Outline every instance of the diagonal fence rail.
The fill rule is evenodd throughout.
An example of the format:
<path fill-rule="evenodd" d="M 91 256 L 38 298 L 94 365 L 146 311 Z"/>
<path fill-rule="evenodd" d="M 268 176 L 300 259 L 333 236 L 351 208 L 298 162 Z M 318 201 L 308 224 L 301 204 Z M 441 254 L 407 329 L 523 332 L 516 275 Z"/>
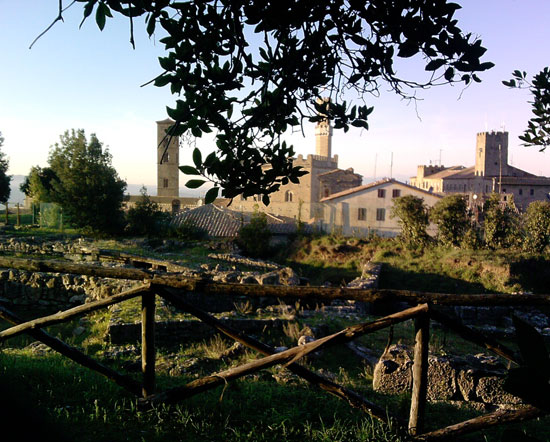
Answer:
<path fill-rule="evenodd" d="M 141 285 L 113 296 L 40 318 L 25 322 L 5 308 L 0 307 L 0 317 L 15 325 L 0 333 L 0 343 L 25 332 L 76 362 L 105 376 L 139 397 L 141 406 L 148 406 L 179 401 L 265 368 L 280 365 L 329 393 L 346 401 L 351 405 L 385 422 L 394 421 L 401 431 L 406 431 L 417 440 L 443 440 L 508 422 L 516 422 L 541 416 L 546 413 L 531 405 L 519 410 L 501 410 L 430 432 L 424 432 L 425 412 L 428 381 L 428 350 L 430 321 L 434 320 L 451 329 L 464 338 L 516 363 L 520 362 L 515 352 L 495 340 L 465 326 L 461 322 L 438 311 L 436 305 L 550 305 L 550 295 L 503 295 L 497 294 L 453 295 L 395 290 L 364 290 L 339 288 L 266 286 L 220 283 L 197 278 L 182 277 L 175 274 L 163 274 L 153 270 L 109 268 L 52 261 L 0 257 L 0 266 L 33 271 L 71 273 L 141 281 Z M 273 297 L 327 301 L 345 299 L 367 302 L 382 300 L 406 301 L 415 306 L 370 322 L 353 325 L 333 334 L 307 344 L 276 353 L 274 348 L 224 324 L 206 312 L 186 302 L 185 292 L 196 292 L 225 296 Z M 409 320 L 415 320 L 415 337 L 412 396 L 408 423 L 359 394 L 297 364 L 300 359 L 317 350 L 352 341 L 361 336 Z M 155 382 L 155 300 L 156 296 L 191 314 L 227 336 L 261 353 L 265 357 L 228 370 L 198 379 L 180 387 L 157 392 Z M 142 297 L 142 383 L 113 370 L 47 333 L 41 329 L 137 297 Z"/>

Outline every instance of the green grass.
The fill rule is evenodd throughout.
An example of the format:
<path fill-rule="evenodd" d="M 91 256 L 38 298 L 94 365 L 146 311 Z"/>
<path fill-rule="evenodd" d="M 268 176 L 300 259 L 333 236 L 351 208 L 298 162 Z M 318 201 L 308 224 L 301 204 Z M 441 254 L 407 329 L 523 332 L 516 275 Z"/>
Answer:
<path fill-rule="evenodd" d="M 61 441 L 234 441 L 406 441 L 407 437 L 351 408 L 346 403 L 315 388 L 294 376 L 280 376 L 283 367 L 273 367 L 173 405 L 146 410 L 139 409 L 135 398 L 101 376 L 51 352 L 39 356 L 24 348 L 32 340 L 22 336 L 10 340 L 0 346 L 0 388 L 4 404 L 10 404 L 0 416 L 3 432 L 2 440 L 25 440 L 31 438 Z M 373 258 L 387 265 L 381 283 L 391 287 L 428 287 L 430 291 L 507 290 L 515 283 L 504 256 L 481 252 L 474 255 L 455 250 L 433 249 L 422 253 L 404 250 L 390 240 L 374 244 L 368 241 L 321 238 L 299 259 L 300 271 L 325 279 L 352 278 L 363 260 Z M 201 342 L 185 343 L 179 348 L 159 348 L 157 382 L 160 389 L 173 387 L 259 357 L 254 351 L 246 351 L 231 361 L 218 358 L 233 342 L 215 337 Z M 344 345 L 324 350 L 320 356 L 309 356 L 303 363 L 313 370 L 319 371 L 404 418 L 408 417 L 409 395 L 389 396 L 372 391 L 372 373 Z M 137 356 L 129 354 L 114 360 L 107 357 L 110 349 L 104 338 L 110 314 L 106 310 L 90 316 L 87 322 L 74 321 L 49 327 L 48 331 L 83 349 L 87 353 L 120 371 L 127 371 L 139 381 L 140 375 L 129 367 L 136 366 Z M 459 439 L 466 441 L 500 441 L 509 428 L 519 429 L 544 440 L 550 439 L 550 419 L 496 428 Z M 427 429 L 431 430 L 476 416 L 479 412 L 443 404 L 427 404 Z M 435 353 L 469 354 L 483 351 L 449 332 L 432 328 L 429 350 Z M 358 321 L 328 317 L 320 309 L 316 316 L 300 321 L 298 327 L 326 324 L 329 332 L 334 332 Z M 389 329 L 385 329 L 359 338 L 358 343 L 381 353 L 388 342 Z M 407 322 L 393 327 L 393 341 L 411 345 L 414 341 L 412 322 Z M 192 262 L 201 262 L 209 251 L 207 247 L 197 245 L 173 253 Z M 281 332 L 267 332 L 259 338 L 272 345 L 294 345 L 294 341 Z M 122 318 L 132 322 L 139 317 L 139 301 L 123 302 Z M 104 239 L 97 247 L 130 252 L 123 243 Z M 176 357 L 190 363 L 176 374 L 164 367 Z M 73 335 L 74 328 L 83 324 L 87 331 L 78 337 Z M 159 319 L 168 319 L 171 310 L 160 308 Z M 43 313 L 23 310 L 26 320 Z M 25 426 L 17 425 L 19 417 L 25 417 Z M 501 279 L 489 285 L 497 274 Z M 367 316 L 359 321 L 371 320 L 375 316 Z"/>

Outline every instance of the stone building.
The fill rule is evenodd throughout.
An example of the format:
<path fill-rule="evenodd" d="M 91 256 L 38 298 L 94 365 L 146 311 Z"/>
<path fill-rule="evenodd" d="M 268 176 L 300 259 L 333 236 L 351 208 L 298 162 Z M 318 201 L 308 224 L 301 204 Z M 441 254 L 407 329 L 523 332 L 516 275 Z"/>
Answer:
<path fill-rule="evenodd" d="M 478 132 L 475 154 L 475 165 L 471 167 L 457 166 L 450 167 L 418 165 L 417 175 L 409 180 L 411 185 L 430 192 L 438 193 L 442 195 L 456 193 L 467 194 L 483 200 L 490 193 L 501 193 L 504 201 L 512 198 L 517 208 L 524 211 L 530 203 L 537 200 L 547 200 L 550 190 L 550 178 L 535 175 L 512 166 L 508 162 L 508 132 Z"/>
<path fill-rule="evenodd" d="M 323 211 L 323 215 L 318 221 L 318 226 L 327 233 L 336 232 L 348 236 L 364 236 L 370 233 L 375 233 L 381 236 L 396 236 L 400 231 L 398 220 L 390 217 L 394 199 L 406 195 L 412 195 L 423 199 L 426 206 L 431 207 L 441 199 L 440 195 L 426 191 L 392 179 L 387 178 L 382 180 L 345 190 L 320 199 L 319 209 Z M 434 226 L 430 226 L 427 231 L 433 234 L 435 230 Z"/>
<path fill-rule="evenodd" d="M 332 128 L 328 120 L 323 120 L 316 124 L 315 134 L 316 138 L 316 154 L 305 157 L 300 155 L 292 161 L 294 166 L 300 166 L 309 173 L 301 177 L 299 184 L 291 183 L 281 186 L 278 191 L 270 195 L 271 202 L 267 208 L 261 201 L 261 195 L 246 198 L 240 197 L 233 203 L 234 210 L 245 212 L 252 212 L 257 208 L 275 215 L 290 217 L 308 223 L 322 216 L 322 212 L 318 208 L 318 204 L 321 199 L 330 195 L 361 185 L 362 181 L 362 176 L 354 172 L 352 168 L 344 170 L 338 168 L 338 155 L 332 155 Z"/>

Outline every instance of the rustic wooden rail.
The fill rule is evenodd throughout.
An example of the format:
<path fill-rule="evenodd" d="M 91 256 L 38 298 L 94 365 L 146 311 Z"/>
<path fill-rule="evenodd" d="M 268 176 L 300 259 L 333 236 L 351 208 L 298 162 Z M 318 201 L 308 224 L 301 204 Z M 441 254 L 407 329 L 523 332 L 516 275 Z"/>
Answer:
<path fill-rule="evenodd" d="M 48 260 L 34 260 L 0 257 L 0 267 L 32 271 L 73 273 L 103 277 L 141 281 L 140 286 L 109 297 L 61 312 L 25 322 L 4 308 L 0 307 L 0 317 L 15 325 L 0 333 L 0 342 L 23 333 L 27 333 L 76 362 L 100 373 L 139 397 L 141 406 L 179 401 L 265 368 L 280 364 L 302 378 L 382 421 L 394 420 L 400 429 L 406 429 L 416 440 L 434 440 L 447 439 L 502 423 L 532 419 L 546 413 L 530 405 L 518 411 L 501 410 L 430 432 L 424 432 L 424 419 L 428 380 L 428 350 L 430 321 L 434 320 L 451 329 L 467 340 L 486 348 L 513 362 L 519 362 L 516 353 L 499 342 L 465 326 L 461 322 L 438 311 L 436 305 L 550 305 L 550 295 L 510 295 L 492 294 L 456 295 L 395 290 L 364 290 L 341 288 L 262 286 L 212 282 L 204 279 L 185 277 L 174 274 L 163 274 L 153 270 L 110 268 L 94 265 L 85 265 Z M 186 302 L 185 292 L 195 292 L 225 296 L 274 297 L 284 299 L 300 299 L 328 301 L 342 299 L 370 302 L 382 300 L 405 301 L 415 306 L 377 320 L 348 327 L 338 332 L 307 344 L 278 353 L 271 347 L 239 331 L 225 325 L 209 314 Z M 358 337 L 409 319 L 415 320 L 415 337 L 412 398 L 408 423 L 358 394 L 296 363 L 306 355 L 320 349 L 352 341 Z M 231 338 L 265 355 L 265 357 L 222 372 L 196 380 L 180 387 L 159 392 L 155 392 L 155 299 L 157 295 L 201 320 Z M 77 349 L 44 332 L 42 328 L 80 316 L 135 297 L 142 298 L 142 372 L 143 380 L 141 384 L 92 359 Z"/>

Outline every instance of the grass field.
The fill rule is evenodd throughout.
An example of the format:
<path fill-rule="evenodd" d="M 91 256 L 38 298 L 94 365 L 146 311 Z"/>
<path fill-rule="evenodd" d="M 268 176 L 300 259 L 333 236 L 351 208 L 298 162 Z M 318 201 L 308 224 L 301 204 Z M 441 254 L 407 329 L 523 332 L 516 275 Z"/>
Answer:
<path fill-rule="evenodd" d="M 407 441 L 408 437 L 352 408 L 342 401 L 314 388 L 277 366 L 191 398 L 178 404 L 145 410 L 140 409 L 135 398 L 102 377 L 56 354 L 28 348 L 33 339 L 21 336 L 0 344 L 0 392 L 3 404 L 0 416 L 1 440 L 120 441 Z M 484 256 L 468 257 L 453 250 L 437 250 L 423 254 L 401 251 L 392 246 L 369 249 L 370 245 L 341 243 L 334 239 L 321 239 L 299 258 L 294 256 L 298 271 L 319 279 L 334 278 L 335 284 L 358 275 L 361 261 L 369 257 L 386 264 L 389 269 L 381 277 L 383 286 L 415 287 L 423 282 L 431 289 L 443 286 L 448 291 L 465 289 L 490 291 L 500 286 L 502 292 L 513 281 L 505 256 Z M 232 343 L 218 337 L 201 342 L 184 343 L 178 348 L 159 348 L 157 359 L 159 388 L 169 388 L 259 357 L 254 351 L 246 351 L 231 359 L 220 357 Z M 344 346 L 325 350 L 321 356 L 307 358 L 307 366 L 362 394 L 404 418 L 408 417 L 409 395 L 387 396 L 372 391 L 372 372 Z M 104 338 L 110 312 L 104 311 L 92 315 L 88 319 L 49 327 L 49 331 L 116 369 L 139 379 L 139 353 L 118 348 L 119 354 L 113 357 L 113 349 Z M 500 441 L 513 430 L 544 440 L 550 439 L 550 420 L 542 420 L 497 428 L 459 439 L 465 441 Z M 476 411 L 443 404 L 427 404 L 427 429 L 435 429 L 481 414 Z M 476 353 L 482 350 L 449 333 L 433 328 L 430 343 L 431 352 L 457 354 Z M 327 319 L 320 310 L 317 316 L 306 319 L 309 325 L 326 324 L 332 333 L 355 321 L 342 318 Z M 359 343 L 381 353 L 388 341 L 388 329 L 359 339 Z M 405 323 L 393 328 L 393 341 L 411 345 L 414 339 L 412 324 Z M 201 262 L 208 250 L 194 246 L 176 255 L 191 262 Z M 261 339 L 272 345 L 294 345 L 292 339 L 284 333 L 266 333 Z M 483 272 L 495 275 L 501 274 L 502 278 L 491 286 L 481 278 Z M 465 269 L 478 267 L 478 262 L 491 262 L 492 267 L 474 271 L 469 278 Z M 129 302 L 128 315 L 137 315 L 136 303 Z M 27 311 L 20 312 L 28 319 L 42 313 Z M 103 247 L 116 249 L 117 244 L 104 240 Z M 85 327 L 85 332 L 76 336 L 73 332 L 79 326 Z M 175 360 L 182 362 L 178 370 L 173 369 Z M 411 276 L 418 272 L 423 276 L 416 280 Z M 462 269 L 453 275 L 450 268 Z M 0 330 L 9 326 L 0 323 Z M 429 264 L 438 259 L 440 264 Z"/>

